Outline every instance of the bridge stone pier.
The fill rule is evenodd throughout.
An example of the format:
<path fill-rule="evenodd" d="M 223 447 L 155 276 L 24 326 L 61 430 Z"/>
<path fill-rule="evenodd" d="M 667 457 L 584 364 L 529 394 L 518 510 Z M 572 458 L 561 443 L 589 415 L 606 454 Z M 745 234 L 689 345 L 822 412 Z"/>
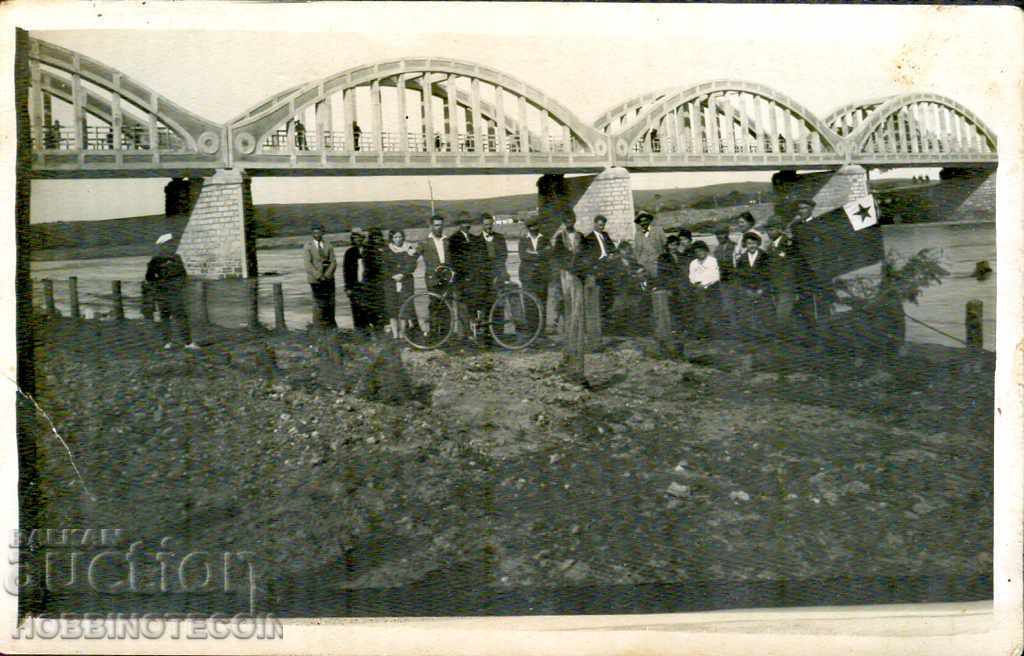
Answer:
<path fill-rule="evenodd" d="M 803 174 L 797 174 L 793 171 L 782 171 L 774 175 L 772 179 L 777 204 L 786 200 L 811 199 L 815 204 L 813 216 L 821 215 L 836 209 L 853 200 L 866 196 L 869 192 L 869 184 L 867 171 L 859 165 L 846 165 L 835 171 L 828 171 Z"/>
<path fill-rule="evenodd" d="M 188 214 L 188 223 L 181 237 L 178 251 L 190 275 L 202 278 L 221 278 L 248 277 L 257 275 L 251 184 L 251 179 L 240 170 L 224 169 L 207 178 L 175 179 L 165 187 L 165 203 L 169 214 Z"/>
<path fill-rule="evenodd" d="M 547 174 L 538 179 L 538 206 L 541 216 L 549 216 L 552 224 L 560 220 L 561 212 L 570 206 L 575 212 L 577 219 L 576 229 L 586 233 L 592 229 L 594 217 L 600 214 L 608 218 L 607 231 L 614 240 L 632 239 L 634 232 L 634 204 L 629 172 L 622 167 L 610 167 L 598 174 L 568 177 L 560 174 Z"/>

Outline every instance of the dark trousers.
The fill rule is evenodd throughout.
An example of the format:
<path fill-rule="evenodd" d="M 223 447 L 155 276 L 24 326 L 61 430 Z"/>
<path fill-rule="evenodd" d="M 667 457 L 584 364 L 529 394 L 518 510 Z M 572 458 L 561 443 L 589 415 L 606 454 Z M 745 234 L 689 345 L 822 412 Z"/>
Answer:
<path fill-rule="evenodd" d="M 696 337 L 704 337 L 719 336 L 720 329 L 716 322 L 720 309 L 720 297 L 719 284 L 716 283 L 707 288 L 697 285 L 691 287 L 690 292 L 692 315 L 691 333 Z"/>
<path fill-rule="evenodd" d="M 524 290 L 533 294 L 540 302 L 541 309 L 539 316 L 533 316 L 535 313 L 532 307 L 528 308 L 527 325 L 527 329 L 532 332 L 536 325 L 544 321 L 544 313 L 546 309 L 548 285 L 546 279 L 541 275 L 521 277 L 521 282 Z"/>
<path fill-rule="evenodd" d="M 160 327 L 165 342 L 170 343 L 174 341 L 174 332 L 181 343 L 186 344 L 191 342 L 190 325 L 183 292 L 177 291 L 170 292 L 159 292 L 155 294 L 155 304 L 160 316 Z"/>
<path fill-rule="evenodd" d="M 335 313 L 335 284 L 334 280 L 328 280 L 310 283 L 314 302 L 313 309 L 313 322 L 315 326 L 320 328 L 337 327 Z"/>
<path fill-rule="evenodd" d="M 755 341 L 763 338 L 773 331 L 773 309 L 770 296 L 766 290 L 746 287 L 738 287 L 736 299 L 736 311 L 738 322 L 738 336 L 742 339 L 748 341 Z"/>

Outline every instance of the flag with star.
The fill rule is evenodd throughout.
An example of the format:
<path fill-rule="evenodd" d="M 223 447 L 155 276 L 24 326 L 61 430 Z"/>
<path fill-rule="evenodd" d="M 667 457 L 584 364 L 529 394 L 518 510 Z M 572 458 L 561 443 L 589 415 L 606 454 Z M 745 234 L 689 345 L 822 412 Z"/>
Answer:
<path fill-rule="evenodd" d="M 870 203 L 869 211 L 873 221 L 870 225 L 862 226 L 850 219 L 849 209 L 851 205 L 858 205 L 852 208 L 855 213 L 868 204 L 863 198 L 860 203 L 850 203 L 826 212 L 793 227 L 793 234 L 796 253 L 805 272 L 804 276 L 807 282 L 812 282 L 827 288 L 834 278 L 880 262 L 884 259 L 884 247 L 881 227 L 877 222 L 874 202 Z"/>
<path fill-rule="evenodd" d="M 844 209 L 849 220 L 854 230 L 859 231 L 870 226 L 877 225 L 878 221 L 877 209 L 874 201 L 873 196 L 869 195 L 844 205 Z"/>

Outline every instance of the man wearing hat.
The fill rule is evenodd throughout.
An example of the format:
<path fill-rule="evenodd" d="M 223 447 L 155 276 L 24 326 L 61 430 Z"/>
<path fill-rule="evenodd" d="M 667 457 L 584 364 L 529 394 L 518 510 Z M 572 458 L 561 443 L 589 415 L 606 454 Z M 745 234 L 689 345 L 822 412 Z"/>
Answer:
<path fill-rule="evenodd" d="M 729 224 L 716 224 L 711 230 L 716 239 L 717 244 L 712 254 L 718 265 L 720 281 L 718 285 L 720 298 L 718 323 L 720 334 L 731 336 L 735 336 L 736 332 L 737 320 L 735 308 L 735 300 L 737 293 L 737 288 L 734 276 L 734 256 L 735 246 L 730 238 L 731 230 Z"/>
<path fill-rule="evenodd" d="M 324 230 L 322 224 L 314 223 L 311 227 L 312 238 L 303 247 L 304 268 L 312 291 L 314 305 L 313 320 L 314 327 L 324 329 L 337 327 L 335 316 L 335 282 L 334 278 L 337 264 L 333 246 L 324 239 Z"/>
<path fill-rule="evenodd" d="M 164 338 L 164 349 L 170 349 L 173 345 L 171 323 L 175 323 L 180 341 L 187 349 L 196 349 L 200 348 L 192 341 L 185 297 L 187 286 L 187 273 L 181 257 L 175 252 L 176 247 L 172 233 L 162 234 L 156 241 L 157 252 L 148 263 L 145 279 L 154 293 L 157 308 L 160 314 L 162 331 Z"/>
<path fill-rule="evenodd" d="M 757 231 L 749 231 L 743 235 L 741 243 L 743 249 L 736 261 L 734 273 L 738 288 L 736 302 L 736 310 L 740 331 L 740 337 L 746 340 L 753 340 L 763 336 L 771 323 L 770 271 L 769 256 L 761 247 L 762 239 Z"/>
<path fill-rule="evenodd" d="M 635 218 L 636 226 L 633 249 L 633 255 L 637 263 L 644 268 L 650 278 L 654 279 L 657 275 L 657 263 L 666 246 L 666 235 L 661 227 L 652 225 L 654 220 L 653 214 L 642 210 Z"/>

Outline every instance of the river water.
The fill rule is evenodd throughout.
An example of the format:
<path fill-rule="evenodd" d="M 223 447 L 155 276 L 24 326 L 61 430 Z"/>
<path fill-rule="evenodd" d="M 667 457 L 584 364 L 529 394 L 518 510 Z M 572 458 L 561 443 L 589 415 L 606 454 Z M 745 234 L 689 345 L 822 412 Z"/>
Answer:
<path fill-rule="evenodd" d="M 941 255 L 941 264 L 952 274 L 939 285 L 926 289 L 916 304 L 906 304 L 907 314 L 961 340 L 965 337 L 964 317 L 967 300 L 978 299 L 984 302 L 984 347 L 992 351 L 995 347 L 996 274 L 980 282 L 970 276 L 977 262 L 986 260 L 997 270 L 995 223 L 885 225 L 883 233 L 886 250 L 906 256 L 925 248 L 935 249 Z M 145 272 L 148 256 L 80 260 L 32 261 L 31 271 L 34 282 L 34 302 L 39 308 L 43 305 L 42 278 L 52 279 L 57 308 L 66 314 L 68 307 L 68 277 L 77 275 L 81 310 L 88 316 L 106 314 L 111 308 L 111 281 L 122 280 L 126 316 L 139 317 L 140 282 Z M 281 283 L 284 295 L 286 324 L 292 328 L 304 328 L 310 321 L 312 303 L 301 262 L 301 253 L 296 249 L 273 249 L 257 251 L 260 280 L 260 319 L 267 327 L 274 324 L 272 283 Z M 245 326 L 247 318 L 246 287 L 243 280 L 210 281 L 208 307 L 212 323 L 228 327 Z M 907 322 L 907 340 L 960 347 L 958 342 L 912 321 Z M 348 328 L 352 325 L 349 305 L 341 288 L 339 271 L 337 314 L 340 326 Z M 514 240 L 510 240 L 509 270 L 514 279 L 518 262 Z M 417 274 L 417 288 L 423 287 L 421 264 Z M 703 237 L 713 247 L 714 237 Z"/>

